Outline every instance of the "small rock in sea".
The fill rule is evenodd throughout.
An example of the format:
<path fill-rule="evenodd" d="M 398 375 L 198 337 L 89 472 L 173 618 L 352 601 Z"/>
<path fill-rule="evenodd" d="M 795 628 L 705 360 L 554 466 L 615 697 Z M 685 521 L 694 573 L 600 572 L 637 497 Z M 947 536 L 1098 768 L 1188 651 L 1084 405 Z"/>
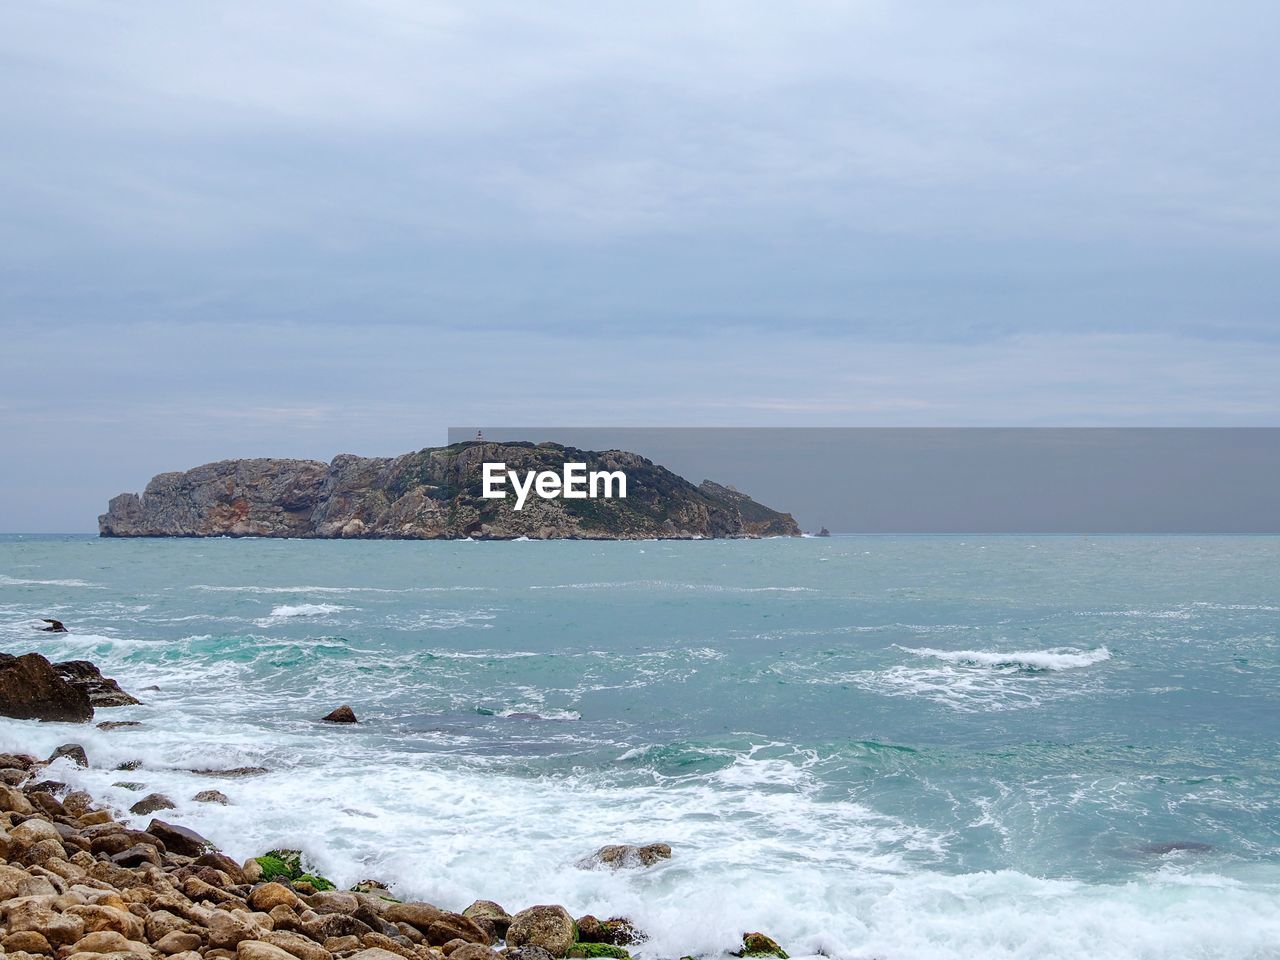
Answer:
<path fill-rule="evenodd" d="M 49 763 L 64 757 L 70 760 L 75 765 L 81 767 L 88 767 L 88 760 L 84 748 L 75 742 L 62 745 L 55 749 L 48 759 Z"/>
<path fill-rule="evenodd" d="M 1211 844 L 1195 841 L 1167 841 L 1147 844 L 1140 848 L 1141 853 L 1162 856 L 1177 852 L 1185 852 L 1204 853 L 1213 849 Z"/>
<path fill-rule="evenodd" d="M 514 916 L 506 937 L 506 945 L 510 948 L 533 946 L 541 947 L 551 953 L 553 957 L 564 957 L 576 939 L 576 928 L 573 918 L 561 905 L 536 905 L 520 912 Z"/>
<path fill-rule="evenodd" d="M 388 885 L 380 881 L 373 879 L 367 879 L 361 881 L 350 888 L 352 893 L 363 893 L 372 894 L 384 898 L 390 897 L 391 891 Z"/>
<path fill-rule="evenodd" d="M 144 784 L 136 781 L 117 781 L 112 784 L 113 787 L 125 789 L 136 792 L 144 788 Z"/>
<path fill-rule="evenodd" d="M 68 632 L 66 627 L 60 620 L 47 618 L 42 618 L 42 622 L 49 625 L 38 629 L 45 632 L 62 633 Z"/>
<path fill-rule="evenodd" d="M 772 957 L 781 960 L 788 960 L 789 956 L 775 940 L 760 932 L 743 933 L 742 948 L 732 955 L 743 958 L 762 957 Z"/>
<path fill-rule="evenodd" d="M 219 790 L 205 790 L 193 795 L 192 800 L 196 802 L 207 803 L 215 803 L 223 805 L 229 805 L 229 798 Z"/>
<path fill-rule="evenodd" d="M 595 869 L 603 867 L 613 870 L 646 867 L 671 858 L 672 852 L 670 845 L 663 843 L 651 843 L 641 846 L 622 844 L 605 845 L 588 857 L 578 862 L 577 866 L 582 869 Z"/>
<path fill-rule="evenodd" d="M 140 721 L 104 721 L 97 724 L 97 728 L 106 731 L 110 731 L 119 729 L 139 727 L 143 725 Z"/>
<path fill-rule="evenodd" d="M 134 760 L 124 761 L 115 768 L 118 771 L 132 771 L 141 768 L 143 764 L 139 758 Z"/>
<path fill-rule="evenodd" d="M 171 799 L 161 793 L 152 793 L 141 799 L 130 807 L 130 812 L 136 815 L 147 815 L 164 809 L 175 809 L 175 805 Z"/>
<path fill-rule="evenodd" d="M 194 769 L 188 772 L 201 776 L 236 779 L 263 775 L 269 772 L 266 767 L 241 767 L 228 769 Z"/>
<path fill-rule="evenodd" d="M 342 705 L 331 712 L 321 719 L 325 722 L 347 724 L 358 722 L 357 718 L 352 709 L 349 705 Z"/>

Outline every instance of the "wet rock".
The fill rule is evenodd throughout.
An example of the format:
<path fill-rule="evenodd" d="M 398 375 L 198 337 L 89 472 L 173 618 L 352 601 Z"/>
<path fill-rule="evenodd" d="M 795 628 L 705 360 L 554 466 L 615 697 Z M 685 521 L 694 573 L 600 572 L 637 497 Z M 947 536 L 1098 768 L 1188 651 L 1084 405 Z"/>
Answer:
<path fill-rule="evenodd" d="M 613 945 L 601 943 L 576 943 L 569 948 L 566 958 L 578 958 L 578 960 L 598 960 L 603 957 L 607 960 L 630 960 L 631 954 L 624 948 Z"/>
<path fill-rule="evenodd" d="M 579 930 L 578 940 L 584 942 L 606 944 L 616 946 L 624 946 L 644 942 L 645 936 L 638 931 L 629 919 L 616 916 L 605 921 L 588 914 L 577 921 Z"/>
<path fill-rule="evenodd" d="M 130 812 L 139 816 L 152 814 L 161 810 L 175 809 L 175 805 L 171 799 L 161 793 L 152 793 L 133 804 L 130 808 Z"/>
<path fill-rule="evenodd" d="M 185 856 L 198 857 L 212 849 L 213 845 L 208 840 L 192 830 L 153 818 L 145 831 L 156 837 L 164 844 L 168 851 Z"/>
<path fill-rule="evenodd" d="M 492 901 L 477 900 L 463 910 L 462 915 L 478 923 L 487 924 L 493 928 L 495 935 L 498 939 L 504 939 L 513 919 L 500 904 Z"/>
<path fill-rule="evenodd" d="M 267 768 L 256 766 L 241 767 L 226 769 L 195 769 L 188 772 L 201 776 L 234 779 L 261 776 L 269 772 Z"/>
<path fill-rule="evenodd" d="M 318 913 L 344 913 L 353 914 L 361 905 L 360 901 L 354 894 L 335 890 L 319 892 L 308 898 L 308 905 Z"/>
<path fill-rule="evenodd" d="M 52 794 L 41 791 L 32 794 L 30 798 L 33 804 L 50 817 L 59 817 L 66 816 L 67 812 L 63 804 Z"/>
<path fill-rule="evenodd" d="M 652 843 L 641 846 L 618 844 L 603 846 L 590 856 L 578 862 L 578 867 L 585 869 L 607 868 L 612 870 L 648 867 L 672 857 L 672 851 L 670 845 L 663 843 Z"/>
<path fill-rule="evenodd" d="M 111 856 L 111 862 L 123 867 L 137 867 L 147 864 L 162 866 L 162 860 L 156 848 L 147 844 L 135 844 L 134 846 Z"/>
<path fill-rule="evenodd" d="M 41 792 L 50 793 L 56 795 L 67 793 L 68 787 L 63 781 L 43 780 L 36 783 L 24 787 L 24 789 L 29 795 Z"/>
<path fill-rule="evenodd" d="M 141 702 L 122 690 L 114 679 L 102 676 L 98 667 L 89 661 L 73 660 L 53 664 L 53 669 L 63 680 L 85 693 L 94 707 L 108 707 L 136 705 Z"/>
<path fill-rule="evenodd" d="M 386 920 L 392 923 L 407 923 L 424 933 L 432 924 L 444 916 L 445 912 L 430 904 L 422 902 L 392 903 L 386 910 L 383 915 Z"/>
<path fill-rule="evenodd" d="M 193 795 L 192 800 L 196 802 L 207 803 L 215 803 L 223 805 L 229 804 L 229 799 L 225 794 L 217 790 L 205 790 Z"/>
<path fill-rule="evenodd" d="M 193 866 L 202 868 L 208 867 L 226 874 L 233 884 L 241 884 L 248 882 L 243 869 L 236 861 L 221 852 L 211 851 L 200 856 L 194 861 Z"/>
<path fill-rule="evenodd" d="M 93 717 L 93 708 L 85 692 L 75 687 L 59 676 L 48 659 L 39 654 L 31 653 L 19 657 L 8 654 L 0 654 L 0 715 L 16 718 L 66 722 L 85 722 Z"/>
<path fill-rule="evenodd" d="M 399 954 L 377 947 L 372 947 L 361 950 L 351 955 L 347 960 L 404 960 Z"/>
<path fill-rule="evenodd" d="M 776 941 L 764 934 L 759 932 L 743 933 L 742 948 L 732 955 L 739 957 L 773 957 L 779 960 L 788 960 L 788 955 Z"/>
<path fill-rule="evenodd" d="M 532 945 L 528 945 L 515 949 L 508 949 L 506 953 L 507 960 L 555 960 L 550 952 L 540 946 Z"/>
<path fill-rule="evenodd" d="M 112 783 L 113 787 L 125 789 L 134 792 L 142 790 L 146 786 L 142 782 L 134 781 L 117 781 Z"/>
<path fill-rule="evenodd" d="M 98 729 L 109 731 L 120 729 L 139 727 L 143 726 L 142 721 L 104 721 L 97 724 Z"/>
<path fill-rule="evenodd" d="M 64 633 L 68 632 L 66 627 L 60 620 L 49 618 L 41 618 L 41 622 L 47 624 L 47 626 L 39 628 L 41 631 L 55 633 Z"/>
<path fill-rule="evenodd" d="M 488 946 L 492 941 L 491 934 L 476 922 L 461 915 L 449 913 L 443 916 L 429 926 L 425 932 L 429 945 L 438 946 L 455 939 L 462 939 L 470 943 L 480 943 Z"/>
<path fill-rule="evenodd" d="M 38 762 L 35 757 L 28 755 L 22 754 L 0 753 L 0 768 L 29 770 Z"/>
<path fill-rule="evenodd" d="M 349 705 L 344 705 L 337 708 L 322 718 L 323 721 L 333 723 L 349 724 L 358 722 L 353 710 Z"/>
<path fill-rule="evenodd" d="M 1139 848 L 1142 853 L 1158 856 L 1162 856 L 1177 852 L 1184 852 L 1203 853 L 1211 851 L 1213 848 L 1211 844 L 1195 841 L 1167 841 L 1147 844 Z"/>
<path fill-rule="evenodd" d="M 490 947 L 479 943 L 464 943 L 448 954 L 450 960 L 502 960 L 502 956 Z"/>
<path fill-rule="evenodd" d="M 536 905 L 520 912 L 514 916 L 505 940 L 508 947 L 517 948 L 529 945 L 543 947 L 556 958 L 564 957 L 576 938 L 576 929 L 573 918 L 561 905 Z"/>
<path fill-rule="evenodd" d="M 325 914 L 302 924 L 301 932 L 317 942 L 323 942 L 328 939 L 348 936 L 359 937 L 372 931 L 368 925 L 353 917 L 341 914 Z"/>
<path fill-rule="evenodd" d="M 124 761 L 115 768 L 116 771 L 126 772 L 130 772 L 141 768 L 143 764 L 141 760 L 134 760 Z"/>

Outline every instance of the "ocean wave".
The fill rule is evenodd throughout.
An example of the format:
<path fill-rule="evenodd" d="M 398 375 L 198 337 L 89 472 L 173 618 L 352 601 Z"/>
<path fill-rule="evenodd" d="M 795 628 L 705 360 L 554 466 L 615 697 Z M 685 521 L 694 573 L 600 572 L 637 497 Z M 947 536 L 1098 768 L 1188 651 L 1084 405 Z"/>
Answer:
<path fill-rule="evenodd" d="M 104 589 L 102 585 L 93 583 L 79 579 L 38 579 L 16 578 L 0 574 L 0 586 L 43 586 L 76 587 L 98 589 Z"/>
<path fill-rule="evenodd" d="M 335 604 L 318 603 L 320 604 L 279 605 L 274 607 L 268 619 L 275 620 L 322 616 L 353 609 L 352 607 Z"/>
<path fill-rule="evenodd" d="M 575 721 L 583 718 L 578 711 L 563 709 L 550 709 L 542 707 L 532 707 L 516 706 L 516 707 L 496 712 L 496 716 L 502 718 L 522 718 L 529 719 Z"/>
<path fill-rule="evenodd" d="M 1111 659 L 1111 652 L 1104 646 L 1089 651 L 1071 647 L 1061 647 L 1042 650 L 1007 652 L 973 650 L 949 651 L 930 648 L 913 648 L 894 645 L 899 649 L 914 655 L 962 665 L 1052 672 L 1087 667 Z"/>
<path fill-rule="evenodd" d="M 657 580 L 623 580 L 621 581 L 590 581 L 540 585 L 529 585 L 528 590 L 592 590 L 638 588 L 660 589 L 689 592 L 730 593 L 801 593 L 818 592 L 817 587 L 773 585 L 753 587 Z"/>

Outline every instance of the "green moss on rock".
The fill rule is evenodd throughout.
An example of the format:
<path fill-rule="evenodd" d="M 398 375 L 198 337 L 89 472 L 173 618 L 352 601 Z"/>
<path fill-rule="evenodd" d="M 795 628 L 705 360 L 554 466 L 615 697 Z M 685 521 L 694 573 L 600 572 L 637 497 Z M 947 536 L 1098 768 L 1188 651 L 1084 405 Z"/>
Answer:
<path fill-rule="evenodd" d="M 293 883 L 310 885 L 316 891 L 327 891 L 335 889 L 335 885 L 323 876 L 305 871 L 302 862 L 302 853 L 297 850 L 274 850 L 254 859 L 262 869 L 261 880 L 266 881 L 286 880 Z"/>
<path fill-rule="evenodd" d="M 565 955 L 569 958 L 613 958 L 613 960 L 630 960 L 631 954 L 624 948 L 607 944 L 597 943 L 580 943 L 573 944 Z"/>
<path fill-rule="evenodd" d="M 775 940 L 759 932 L 744 933 L 743 938 L 742 949 L 734 954 L 734 956 L 746 958 L 772 957 L 781 960 L 789 960 L 789 956 Z"/>

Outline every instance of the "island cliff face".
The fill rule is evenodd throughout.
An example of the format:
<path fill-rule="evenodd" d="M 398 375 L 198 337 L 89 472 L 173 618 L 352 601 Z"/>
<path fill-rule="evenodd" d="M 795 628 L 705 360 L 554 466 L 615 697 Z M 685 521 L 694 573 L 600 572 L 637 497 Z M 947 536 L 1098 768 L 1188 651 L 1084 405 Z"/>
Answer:
<path fill-rule="evenodd" d="M 141 495 L 126 493 L 113 498 L 98 522 L 101 537 L 268 537 L 406 539 L 567 539 L 726 538 L 800 535 L 792 516 L 777 512 L 728 487 L 705 480 L 699 487 L 642 457 L 623 451 L 590 452 L 551 444 L 469 442 L 422 450 L 394 458 L 365 458 L 342 454 L 330 462 L 278 459 L 228 460 L 154 477 Z M 515 471 L 560 471 L 565 462 L 584 462 L 589 470 L 623 470 L 628 478 L 626 499 L 543 499 L 530 495 L 519 512 L 514 509 L 514 494 L 502 500 L 482 498 L 482 463 L 500 461 Z"/>

